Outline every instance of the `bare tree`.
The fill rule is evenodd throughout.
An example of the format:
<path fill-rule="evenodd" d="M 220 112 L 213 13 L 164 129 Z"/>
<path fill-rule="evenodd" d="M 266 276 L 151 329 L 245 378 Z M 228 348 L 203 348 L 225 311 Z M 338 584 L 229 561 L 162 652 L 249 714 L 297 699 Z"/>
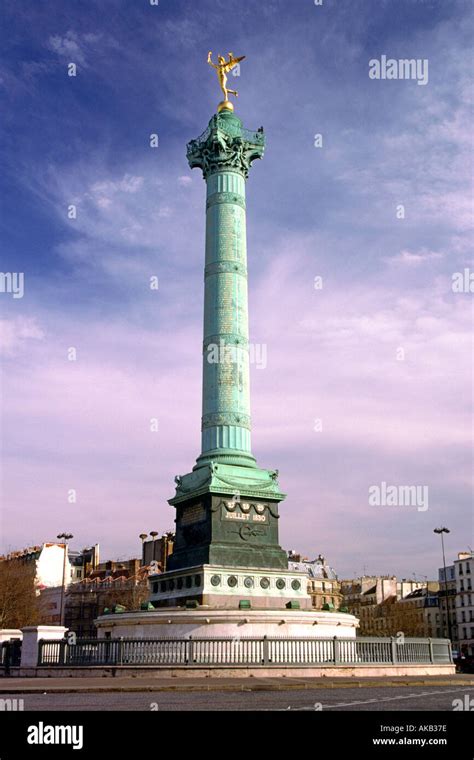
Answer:
<path fill-rule="evenodd" d="M 0 628 L 21 628 L 25 626 L 38 624 L 39 614 L 39 602 L 35 586 L 35 577 L 36 567 L 34 562 L 26 563 L 13 559 L 0 560 Z"/>
<path fill-rule="evenodd" d="M 139 578 L 134 577 L 128 579 L 122 584 L 113 586 L 105 592 L 101 600 L 103 603 L 103 607 L 107 607 L 111 608 L 115 605 L 122 605 L 129 611 L 140 609 L 140 605 L 144 602 L 148 600 L 150 594 L 147 576 Z"/>

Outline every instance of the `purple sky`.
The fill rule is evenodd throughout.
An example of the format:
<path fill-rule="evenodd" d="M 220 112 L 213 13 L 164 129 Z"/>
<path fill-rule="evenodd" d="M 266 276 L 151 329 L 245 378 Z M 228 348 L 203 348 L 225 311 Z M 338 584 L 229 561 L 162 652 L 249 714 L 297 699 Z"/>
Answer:
<path fill-rule="evenodd" d="M 313 557 L 322 552 L 341 577 L 367 572 L 436 577 L 440 559 L 439 539 L 431 532 L 438 524 L 448 525 L 447 559 L 472 544 L 472 292 L 452 293 L 452 274 L 473 267 L 470 165 L 472 153 L 468 91 L 472 18 L 470 3 L 340 2 L 323 6 L 270 0 L 263 5 L 243 0 L 230 34 L 225 2 L 176 0 L 127 10 L 128 2 L 105 0 L 101 15 L 94 2 L 64 11 L 59 2 L 48 3 L 48 13 L 19 0 L 7 4 L 7 37 L 0 77 L 5 125 L 6 167 L 1 180 L 8 218 L 1 228 L 6 242 L 2 271 L 25 272 L 25 298 L 2 292 L 2 495 L 0 551 L 53 539 L 65 529 L 73 533 L 75 549 L 99 541 L 104 558 L 138 555 L 138 533 L 173 528 L 174 510 L 166 504 L 174 492 L 173 476 L 190 471 L 199 452 L 205 188 L 200 172 L 187 169 L 184 145 L 204 130 L 218 100 L 218 90 L 205 61 L 208 50 L 248 55 L 237 82 L 239 114 L 248 128 L 266 127 L 267 149 L 264 161 L 253 165 L 248 186 L 249 275 L 251 342 L 267 347 L 267 367 L 251 369 L 253 450 L 260 466 L 280 469 L 280 484 L 288 496 L 281 508 L 281 544 Z M 382 56 L 429 59 L 429 82 L 370 80 L 369 59 Z M 429 506 L 369 506 L 368 488 L 383 483 L 428 487 Z M 66 77 L 69 61 L 78 62 L 77 78 Z M 147 144 L 151 132 L 160 134 L 158 151 Z M 68 204 L 78 206 L 77 220 L 67 219 Z M 159 291 L 148 288 L 152 275 L 159 276 Z M 314 134 L 323 134 L 323 148 L 314 148 Z M 77 362 L 68 361 L 68 347 L 77 349 Z M 76 489 L 77 503 L 68 502 L 68 489 Z M 150 432 L 150 419 L 158 418 L 158 432 Z M 397 218 L 397 205 L 405 206 L 405 219 Z M 315 290 L 316 276 L 323 277 L 323 288 Z"/>

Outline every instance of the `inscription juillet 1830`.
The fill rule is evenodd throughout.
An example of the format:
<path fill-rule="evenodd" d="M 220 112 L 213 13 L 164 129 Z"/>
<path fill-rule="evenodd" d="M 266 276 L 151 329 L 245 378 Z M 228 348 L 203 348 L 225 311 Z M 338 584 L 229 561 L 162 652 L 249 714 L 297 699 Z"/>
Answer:
<path fill-rule="evenodd" d="M 244 502 L 242 501 L 231 500 L 222 502 L 224 519 L 245 522 L 256 522 L 263 523 L 267 521 L 267 517 L 265 513 L 268 506 L 267 504 Z"/>

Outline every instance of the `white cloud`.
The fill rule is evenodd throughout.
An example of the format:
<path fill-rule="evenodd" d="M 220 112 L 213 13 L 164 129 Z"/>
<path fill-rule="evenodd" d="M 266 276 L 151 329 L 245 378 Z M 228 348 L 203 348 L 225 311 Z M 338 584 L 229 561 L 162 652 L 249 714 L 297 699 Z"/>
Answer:
<path fill-rule="evenodd" d="M 52 36 L 49 38 L 48 45 L 51 50 L 58 54 L 61 58 L 65 59 L 69 62 L 75 63 L 85 67 L 87 65 L 84 53 L 81 47 L 78 35 L 73 31 L 68 31 L 66 35 L 62 37 L 58 35 Z"/>
<path fill-rule="evenodd" d="M 408 250 L 403 250 L 398 254 L 396 256 L 383 258 L 387 263 L 414 265 L 420 264 L 429 261 L 444 259 L 444 254 L 439 252 L 429 251 L 425 249 L 421 249 L 417 252 L 413 252 Z"/>
<path fill-rule="evenodd" d="M 114 197 L 119 193 L 135 194 L 143 187 L 144 179 L 142 176 L 135 176 L 126 173 L 120 180 L 103 180 L 95 182 L 90 186 L 89 191 L 83 194 L 84 199 L 92 197 L 93 201 L 101 208 L 108 208 L 112 205 Z"/>
<path fill-rule="evenodd" d="M 89 67 L 89 60 L 92 55 L 97 52 L 101 52 L 105 47 L 109 47 L 114 44 L 110 37 L 106 37 L 102 34 L 91 33 L 83 34 L 78 34 L 74 30 L 70 30 L 64 35 L 53 35 L 49 37 L 47 47 L 55 53 L 67 63 L 75 63 L 85 68 Z"/>
<path fill-rule="evenodd" d="M 22 349 L 27 341 L 32 340 L 44 340 L 45 334 L 34 318 L 18 317 L 8 319 L 4 319 L 0 320 L 0 350 L 6 354 L 13 354 Z"/>

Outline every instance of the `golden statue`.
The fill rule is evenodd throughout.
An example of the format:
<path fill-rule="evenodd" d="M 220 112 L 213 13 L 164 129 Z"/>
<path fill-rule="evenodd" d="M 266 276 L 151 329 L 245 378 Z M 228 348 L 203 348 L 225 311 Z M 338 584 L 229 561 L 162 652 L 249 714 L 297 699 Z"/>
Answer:
<path fill-rule="evenodd" d="M 233 103 L 228 99 L 228 95 L 231 94 L 237 97 L 238 95 L 237 91 L 227 88 L 227 74 L 238 64 L 247 57 L 245 56 L 235 58 L 232 53 L 228 53 L 229 58 L 228 62 L 223 56 L 218 56 L 218 64 L 214 64 L 212 60 L 212 52 L 209 52 L 207 61 L 209 65 L 213 67 L 217 72 L 219 83 L 224 95 L 224 101 L 219 104 L 218 111 L 225 109 L 233 111 Z"/>

